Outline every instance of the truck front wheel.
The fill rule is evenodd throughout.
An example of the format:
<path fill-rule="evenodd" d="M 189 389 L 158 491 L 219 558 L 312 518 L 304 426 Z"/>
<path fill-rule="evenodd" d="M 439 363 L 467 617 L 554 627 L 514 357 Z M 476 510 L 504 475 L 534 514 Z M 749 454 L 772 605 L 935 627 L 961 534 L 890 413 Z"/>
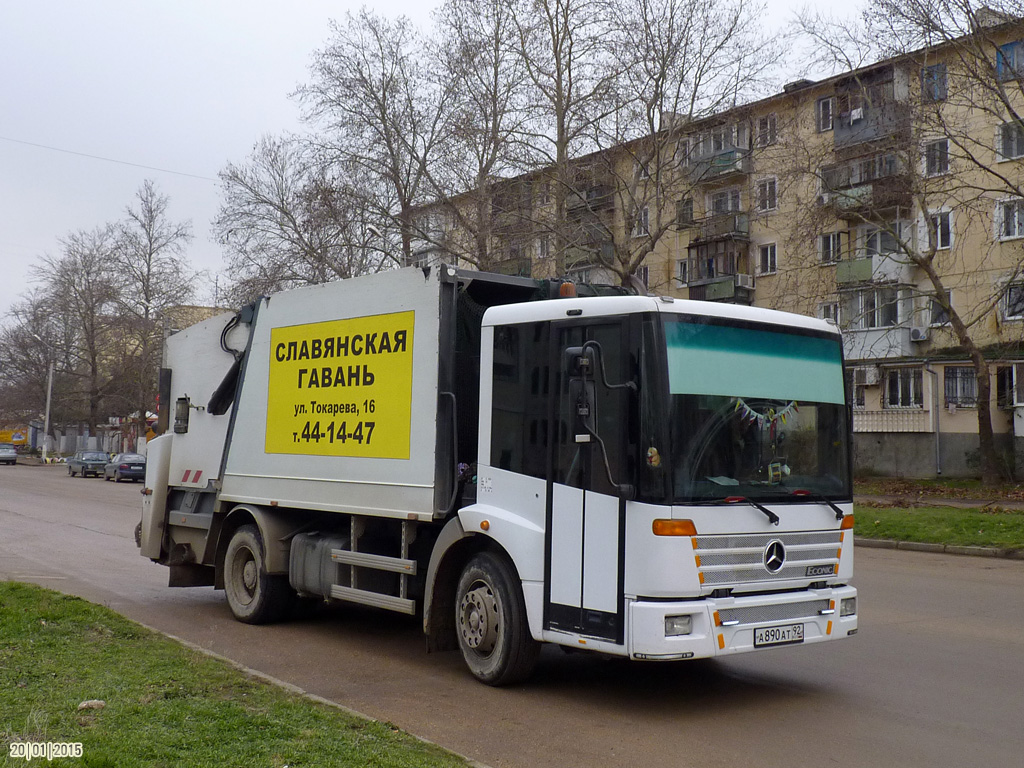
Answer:
<path fill-rule="evenodd" d="M 225 592 L 230 609 L 237 620 L 251 624 L 271 623 L 280 619 L 286 614 L 294 596 L 286 576 L 266 573 L 263 543 L 257 526 L 249 524 L 239 527 L 232 535 L 224 557 L 224 580 Z"/>
<path fill-rule="evenodd" d="M 456 596 L 456 625 L 461 653 L 472 674 L 480 681 L 495 686 L 519 682 L 530 676 L 536 663 L 540 646 L 530 635 L 521 586 L 513 568 L 506 558 L 488 551 L 476 555 L 468 562 L 459 579 Z"/>

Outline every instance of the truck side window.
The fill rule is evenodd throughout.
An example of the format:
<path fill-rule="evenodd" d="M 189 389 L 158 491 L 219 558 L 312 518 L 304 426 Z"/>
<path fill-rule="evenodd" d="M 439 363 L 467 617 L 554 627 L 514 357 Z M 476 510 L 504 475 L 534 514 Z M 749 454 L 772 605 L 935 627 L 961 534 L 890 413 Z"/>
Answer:
<path fill-rule="evenodd" d="M 548 347 L 549 323 L 540 323 L 495 327 L 492 396 L 491 462 L 494 467 L 546 479 L 548 447 L 548 410 L 549 374 Z"/>

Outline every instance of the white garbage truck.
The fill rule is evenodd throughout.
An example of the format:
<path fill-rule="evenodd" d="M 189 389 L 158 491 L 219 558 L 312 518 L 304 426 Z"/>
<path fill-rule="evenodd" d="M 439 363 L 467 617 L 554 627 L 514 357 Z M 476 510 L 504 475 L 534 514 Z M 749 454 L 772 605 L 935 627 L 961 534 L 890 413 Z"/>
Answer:
<path fill-rule="evenodd" d="M 651 662 L 724 656 L 767 648 L 813 644 L 854 635 L 858 619 L 853 564 L 850 416 L 840 334 L 825 321 L 760 308 L 632 294 L 563 283 L 440 268 L 409 268 L 279 293 L 169 336 L 160 386 L 165 433 L 150 442 L 140 535 L 141 554 L 169 568 L 171 586 L 222 587 L 234 617 L 249 624 L 280 620 L 299 597 L 351 602 L 421 616 L 429 650 L 460 649 L 471 674 L 491 685 L 520 681 L 531 673 L 543 642 Z"/>

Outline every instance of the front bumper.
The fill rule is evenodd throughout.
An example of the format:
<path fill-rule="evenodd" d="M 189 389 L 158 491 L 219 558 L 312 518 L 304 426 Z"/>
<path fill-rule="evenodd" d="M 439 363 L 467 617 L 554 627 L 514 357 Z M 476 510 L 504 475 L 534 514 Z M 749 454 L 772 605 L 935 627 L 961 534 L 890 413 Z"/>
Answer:
<path fill-rule="evenodd" d="M 717 657 L 761 649 L 754 644 L 754 630 L 775 627 L 782 628 L 797 624 L 803 624 L 803 638 L 798 642 L 805 645 L 848 637 L 857 631 L 858 615 L 839 616 L 842 599 L 856 598 L 857 590 L 852 586 L 839 587 L 790 593 L 768 594 L 721 598 L 708 598 L 696 601 L 654 602 L 639 600 L 628 602 L 628 652 L 631 658 L 643 660 L 664 660 Z M 691 615 L 692 629 L 688 635 L 666 636 L 666 616 Z"/>

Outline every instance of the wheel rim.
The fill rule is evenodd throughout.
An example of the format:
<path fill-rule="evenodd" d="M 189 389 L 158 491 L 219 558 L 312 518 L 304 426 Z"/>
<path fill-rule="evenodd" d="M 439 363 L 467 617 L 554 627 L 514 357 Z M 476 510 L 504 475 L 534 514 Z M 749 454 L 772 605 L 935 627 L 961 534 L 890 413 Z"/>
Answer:
<path fill-rule="evenodd" d="M 499 619 L 499 607 L 492 589 L 484 582 L 476 581 L 463 597 L 460 603 L 460 631 L 464 642 L 467 647 L 482 655 L 489 655 L 497 643 Z"/>
<path fill-rule="evenodd" d="M 251 550 L 243 547 L 236 554 L 233 566 L 233 581 L 236 587 L 235 591 L 237 599 L 243 604 L 247 605 L 252 602 L 258 589 L 258 565 Z"/>

